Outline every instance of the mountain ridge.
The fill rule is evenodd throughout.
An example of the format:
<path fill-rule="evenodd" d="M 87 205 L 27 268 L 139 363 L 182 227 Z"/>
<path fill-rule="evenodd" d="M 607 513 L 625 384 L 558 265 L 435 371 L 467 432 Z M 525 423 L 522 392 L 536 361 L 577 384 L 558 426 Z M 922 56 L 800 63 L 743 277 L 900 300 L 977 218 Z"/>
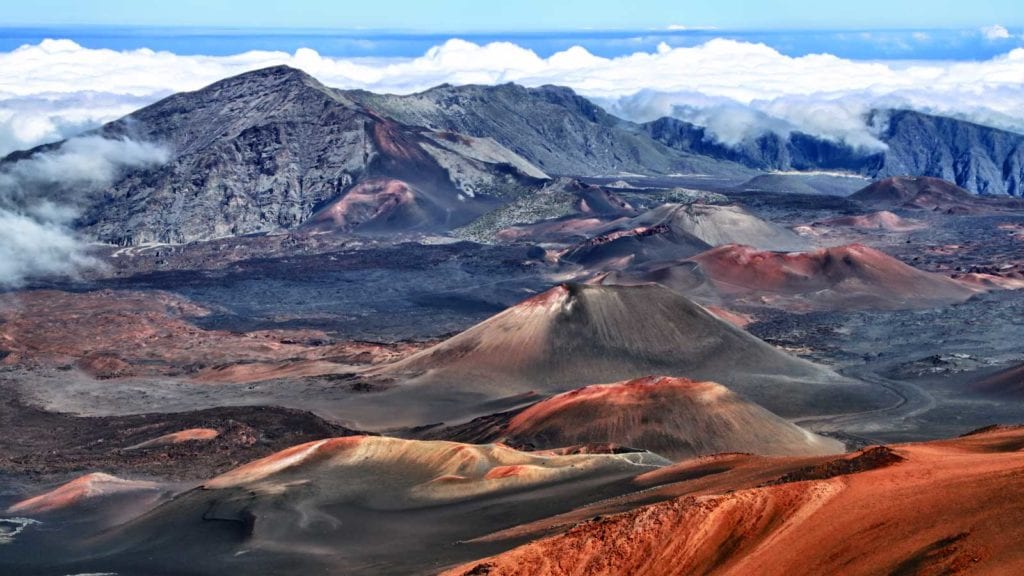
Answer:
<path fill-rule="evenodd" d="M 717 142 L 704 127 L 671 117 L 663 117 L 642 125 L 652 138 L 676 149 L 736 162 L 758 170 L 781 171 L 838 170 L 851 172 L 878 179 L 896 176 L 936 177 L 948 180 L 977 194 L 1021 196 L 1024 192 L 1024 135 L 959 119 L 905 109 L 873 110 L 865 120 L 866 124 L 881 127 L 877 138 L 887 149 L 879 151 L 860 150 L 851 145 L 797 131 L 785 136 L 769 132 L 731 146 Z"/>
<path fill-rule="evenodd" d="M 675 151 L 649 138 L 639 125 L 611 114 L 590 100 L 563 86 L 547 85 L 531 88 L 512 83 L 493 85 L 472 84 L 459 86 L 441 85 L 422 92 L 406 95 L 378 94 L 362 90 L 344 91 L 345 96 L 372 108 L 381 111 L 402 122 L 479 136 L 486 134 L 551 174 L 572 176 L 603 176 L 627 173 L 656 173 L 726 171 L 744 172 L 746 168 L 734 163 Z"/>
<path fill-rule="evenodd" d="M 179 243 L 228 236 L 293 230 L 313 218 L 318 211 L 345 196 L 361 182 L 377 178 L 394 179 L 410 190 L 420 218 L 400 218 L 401 223 L 415 223 L 412 229 L 441 231 L 471 221 L 548 177 L 543 172 L 493 141 L 400 124 L 352 101 L 297 69 L 279 66 L 228 78 L 194 92 L 176 94 L 104 126 L 99 133 L 107 137 L 125 137 L 166 143 L 172 150 L 171 162 L 160 167 L 128 173 L 85 211 L 78 225 L 107 243 L 124 244 L 155 242 Z M 369 197 L 370 212 L 386 210 L 392 196 Z M 349 218 L 342 232 L 359 227 Z M 406 231 L 410 228 L 385 227 L 384 232 Z"/>
<path fill-rule="evenodd" d="M 847 145 L 795 132 L 786 139 L 769 133 L 733 149 L 713 142 L 703 128 L 668 117 L 642 125 L 618 118 L 569 88 L 548 85 L 532 89 L 514 84 L 442 86 L 404 96 L 329 88 L 301 70 L 279 65 L 227 78 L 195 91 L 176 93 L 89 133 L 110 138 L 127 138 L 162 143 L 172 150 L 169 163 L 126 171 L 111 187 L 85 197 L 75 227 L 98 241 L 112 244 L 181 243 L 252 234 L 296 231 L 369 179 L 392 183 L 384 188 L 407 190 L 399 200 L 406 208 L 390 218 L 396 195 L 372 193 L 359 199 L 359 215 L 371 214 L 372 226 L 359 217 L 330 217 L 337 226 L 317 225 L 315 231 L 380 233 L 447 232 L 469 223 L 560 174 L 589 177 L 616 174 L 671 175 L 690 173 L 732 178 L 756 174 L 756 169 L 841 169 L 879 178 L 899 173 L 946 178 L 978 194 L 1024 194 L 1024 135 L 911 111 L 888 111 L 882 138 L 890 146 L 888 151 L 861 156 Z M 11 163 L 61 148 L 62 141 L 9 155 L 2 162 Z M 922 140 L 939 144 L 922 148 Z"/>

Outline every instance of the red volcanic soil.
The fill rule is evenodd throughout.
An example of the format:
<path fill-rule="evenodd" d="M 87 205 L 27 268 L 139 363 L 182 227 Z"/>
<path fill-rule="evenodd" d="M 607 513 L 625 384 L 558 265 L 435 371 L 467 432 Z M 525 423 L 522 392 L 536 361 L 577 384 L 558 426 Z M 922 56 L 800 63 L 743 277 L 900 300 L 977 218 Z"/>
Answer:
<path fill-rule="evenodd" d="M 681 464 L 695 478 L 678 484 L 693 487 L 689 495 L 578 523 L 563 533 L 532 542 L 494 557 L 466 564 L 445 574 L 584 576 L 610 574 L 681 575 L 686 574 L 741 575 L 841 574 L 846 575 L 903 574 L 1024 574 L 1024 486 L 1019 476 L 1024 466 L 1024 428 L 994 428 L 954 440 L 897 446 L 892 449 L 875 448 L 833 463 L 819 462 L 751 488 L 731 483 L 751 475 L 736 477 L 728 459 Z M 665 469 L 650 474 L 665 478 L 685 471 Z M 773 468 L 773 458 L 742 465 Z"/>
<path fill-rule="evenodd" d="M 240 334 L 199 328 L 189 319 L 209 314 L 207 310 L 173 294 L 153 291 L 141 292 L 108 290 L 78 293 L 45 290 L 15 293 L 0 303 L 0 351 L 6 352 L 2 361 L 6 365 L 74 365 L 97 378 L 112 378 L 140 375 L 190 375 L 213 382 L 245 382 L 291 375 L 314 375 L 352 371 L 352 365 L 367 365 L 394 359 L 411 350 L 407 345 L 394 346 L 355 342 L 333 342 L 325 333 L 308 330 L 274 330 Z"/>
<path fill-rule="evenodd" d="M 816 222 L 813 226 L 838 226 L 862 229 L 872 229 L 890 231 L 908 231 L 921 229 L 927 226 L 923 223 L 915 220 L 902 218 L 890 211 L 879 211 L 861 215 L 847 216 Z"/>
<path fill-rule="evenodd" d="M 365 225 L 376 223 L 383 223 L 389 220 L 401 220 L 408 222 L 420 218 L 422 224 L 426 224 L 426 218 L 421 218 L 411 213 L 416 211 L 416 194 L 407 183 L 393 179 L 375 179 L 361 182 L 348 191 L 342 198 L 333 202 L 313 216 L 304 226 L 323 231 L 350 231 Z"/>
<path fill-rule="evenodd" d="M 234 364 L 230 363 L 204 369 L 191 375 L 196 381 L 214 384 L 220 384 L 255 382 L 284 378 L 299 378 L 350 373 L 353 368 L 331 362 L 312 360 L 289 360 L 278 362 L 273 361 L 265 362 L 246 362 Z"/>
<path fill-rule="evenodd" d="M 422 148 L 417 140 L 402 126 L 388 119 L 374 115 L 377 122 L 373 124 L 372 134 L 375 143 L 385 155 L 395 160 L 421 166 L 432 166 L 435 162 Z"/>
<path fill-rule="evenodd" d="M 920 209 L 957 214 L 984 212 L 994 210 L 1016 210 L 1024 206 L 1024 202 L 1014 198 L 979 197 L 951 182 L 932 177 L 890 177 L 873 183 L 848 197 L 872 208 L 885 210 L 897 208 Z"/>
<path fill-rule="evenodd" d="M 535 404 L 515 415 L 505 428 L 502 441 L 542 449 L 599 443 L 604 443 L 648 450 L 675 460 L 721 452 L 745 452 L 776 455 L 801 455 L 838 453 L 844 450 L 842 443 L 810 433 L 735 394 L 722 385 L 712 382 L 697 382 L 683 378 L 659 377 L 652 376 L 613 384 L 593 385 L 561 394 Z"/>
<path fill-rule="evenodd" d="M 971 204 L 976 196 L 951 182 L 939 178 L 929 177 L 891 177 L 877 181 L 854 193 L 848 198 L 873 207 L 892 208 L 898 207 L 928 209 L 946 209 Z"/>
<path fill-rule="evenodd" d="M 720 293 L 749 299 L 756 298 L 779 301 L 787 307 L 826 308 L 869 308 L 890 309 L 930 307 L 966 300 L 977 291 L 948 277 L 918 270 L 878 250 L 858 244 L 822 249 L 809 252 L 784 253 L 759 251 L 747 246 L 731 245 L 715 248 L 692 258 Z"/>
<path fill-rule="evenodd" d="M 969 285 L 974 286 L 981 290 L 1014 290 L 1024 288 L 1024 263 L 1013 263 L 1000 266 L 972 266 L 967 272 L 951 275 L 957 280 Z"/>
<path fill-rule="evenodd" d="M 755 321 L 755 316 L 738 312 L 714 305 L 709 305 L 704 307 L 711 313 L 717 317 L 738 327 L 743 328 Z"/>
<path fill-rule="evenodd" d="M 228 565 L 245 574 L 421 574 L 497 550 L 462 544 L 490 533 L 563 512 L 631 490 L 633 477 L 668 463 L 662 458 L 643 452 L 616 454 L 565 454 L 524 452 L 499 444 L 475 445 L 449 442 L 364 436 L 347 438 L 328 438 L 297 445 L 231 470 L 90 541 L 89 552 L 112 550 L 114 555 L 127 554 L 138 574 L 173 570 L 183 553 L 195 558 L 202 574 L 222 574 Z M 238 563 L 241 549 L 253 551 Z M 251 564 L 246 559 L 258 555 Z"/>
<path fill-rule="evenodd" d="M 980 290 L 1016 290 L 1024 288 L 1024 275 L 1017 274 L 1011 275 L 996 274 L 990 273 L 968 272 L 970 273 L 954 274 L 951 277 L 969 286 L 975 286 Z"/>
<path fill-rule="evenodd" d="M 598 229 L 606 224 L 605 220 L 595 217 L 577 217 L 565 219 L 550 220 L 532 224 L 524 224 L 512 226 L 498 231 L 495 236 L 498 240 L 509 242 L 520 240 L 527 240 L 537 242 L 550 242 L 565 241 L 575 238 L 584 238 L 590 236 Z"/>
<path fill-rule="evenodd" d="M 135 371 L 132 365 L 113 354 L 101 352 L 97 353 L 90 352 L 76 361 L 76 367 L 98 379 L 111 379 L 131 376 L 135 375 Z"/>
<path fill-rule="evenodd" d="M 388 178 L 376 178 L 360 182 L 311 217 L 303 226 L 303 230 L 318 232 L 348 232 L 356 230 L 367 233 L 388 234 L 444 228 L 453 222 L 475 218 L 487 206 L 475 206 L 474 202 L 462 203 L 456 199 L 460 193 L 449 183 L 451 198 L 439 193 L 431 194 L 409 182 Z"/>
<path fill-rule="evenodd" d="M 314 441 L 290 447 L 230 471 L 205 483 L 205 487 L 213 489 L 257 481 L 291 468 L 314 465 L 332 457 L 347 453 L 359 445 L 366 437 L 360 435 Z"/>
<path fill-rule="evenodd" d="M 208 428 L 192 428 L 160 436 L 126 448 L 126 450 L 159 447 L 187 442 L 212 440 L 220 435 L 219 430 Z"/>
<path fill-rule="evenodd" d="M 1000 371 L 981 380 L 972 385 L 971 388 L 978 391 L 998 396 L 1002 396 L 1019 397 L 1024 396 L 1024 364 L 1020 364 Z"/>
<path fill-rule="evenodd" d="M 518 490 L 603 475 L 632 475 L 655 465 L 641 465 L 643 454 L 563 454 L 522 452 L 500 444 L 475 445 L 441 441 L 423 441 L 371 436 L 352 436 L 315 441 L 292 447 L 223 474 L 205 483 L 204 488 L 211 490 L 245 487 L 274 496 L 294 488 L 308 494 L 307 484 L 315 487 L 316 499 L 324 503 L 354 500 L 364 507 L 391 510 L 454 502 L 513 489 Z"/>
<path fill-rule="evenodd" d="M 6 510 L 10 514 L 40 514 L 69 508 L 91 499 L 133 492 L 142 492 L 159 490 L 159 485 L 152 482 L 126 480 L 102 473 L 92 473 L 80 477 L 60 486 L 52 491 L 21 501 L 11 506 Z"/>

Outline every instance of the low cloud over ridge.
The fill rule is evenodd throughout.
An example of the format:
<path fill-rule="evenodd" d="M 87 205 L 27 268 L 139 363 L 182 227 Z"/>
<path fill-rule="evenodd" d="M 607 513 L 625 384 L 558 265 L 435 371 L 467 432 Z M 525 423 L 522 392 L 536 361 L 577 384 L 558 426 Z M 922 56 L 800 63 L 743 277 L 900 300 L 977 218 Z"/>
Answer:
<path fill-rule="evenodd" d="M 122 170 L 164 163 L 168 157 L 168 151 L 161 146 L 124 139 L 107 139 L 96 136 L 72 138 L 57 150 L 42 153 L 6 165 L 0 171 L 0 287 L 18 286 L 31 278 L 42 276 L 74 274 L 95 263 L 88 255 L 83 241 L 68 227 L 79 212 L 79 204 L 87 194 L 113 182 Z"/>
<path fill-rule="evenodd" d="M 301 68 L 330 86 L 402 93 L 420 91 L 444 82 L 456 84 L 517 82 L 528 86 L 565 84 L 621 115 L 643 121 L 670 114 L 705 124 L 725 144 L 758 132 L 799 130 L 869 148 L 879 144 L 863 121 L 864 112 L 874 107 L 907 107 L 959 117 L 1024 132 L 1024 47 L 986 61 L 934 62 L 857 61 L 821 53 L 791 58 L 765 45 L 718 39 L 693 47 L 672 48 L 663 44 L 655 51 L 605 59 L 577 46 L 545 58 L 515 44 L 500 41 L 482 46 L 454 38 L 416 58 L 388 59 L 329 58 L 305 48 L 293 52 L 253 51 L 230 56 L 188 56 L 145 49 L 122 51 L 85 48 L 69 40 L 48 40 L 0 54 L 0 153 L 64 137 L 79 130 L 117 117 L 141 105 L 176 91 L 193 90 L 228 76 L 271 65 L 286 64 Z"/>

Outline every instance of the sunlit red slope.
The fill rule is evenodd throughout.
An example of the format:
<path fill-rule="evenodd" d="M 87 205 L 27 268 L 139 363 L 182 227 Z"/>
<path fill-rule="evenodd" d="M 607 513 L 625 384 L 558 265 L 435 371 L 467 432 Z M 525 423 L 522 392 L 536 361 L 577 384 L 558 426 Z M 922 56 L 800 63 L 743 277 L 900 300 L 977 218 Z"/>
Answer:
<path fill-rule="evenodd" d="M 1024 574 L 1024 483 L 1019 475 L 1024 466 L 1024 429 L 991 429 L 955 440 L 898 446 L 867 466 L 820 465 L 789 474 L 757 487 L 698 496 L 688 496 L 577 524 L 563 534 L 535 541 L 489 559 L 470 563 L 448 574 L 550 575 L 646 574 L 651 576 L 701 574 L 729 575 L 906 574 Z"/>
<path fill-rule="evenodd" d="M 720 293 L 734 297 L 777 299 L 790 300 L 782 305 L 837 309 L 842 308 L 875 308 L 890 309 L 928 307 L 963 301 L 975 294 L 976 290 L 948 277 L 916 269 L 878 250 L 859 244 L 792 253 L 759 251 L 748 246 L 730 245 L 715 248 L 692 258 Z"/>
<path fill-rule="evenodd" d="M 434 212 L 442 210 L 422 200 L 413 188 L 400 180 L 382 178 L 364 181 L 356 185 L 341 198 L 329 204 L 304 224 L 305 228 L 323 231 L 380 230 L 409 230 L 426 227 L 433 223 Z"/>
<path fill-rule="evenodd" d="M 396 509 L 447 503 L 493 493 L 582 478 L 594 474 L 630 472 L 644 458 L 644 454 L 614 455 L 592 454 L 570 455 L 535 454 L 516 450 L 500 444 L 473 445 L 450 442 L 406 440 L 386 437 L 353 436 L 318 441 L 296 446 L 233 470 L 205 483 L 207 490 L 244 486 L 270 494 L 284 493 L 296 482 L 316 484 L 316 499 L 323 501 L 351 500 L 369 508 Z M 651 462 L 663 462 L 651 457 Z"/>
<path fill-rule="evenodd" d="M 747 452 L 770 455 L 803 455 L 836 453 L 844 451 L 842 443 L 810 433 L 735 394 L 716 382 L 696 382 L 682 378 L 647 377 L 611 384 L 589 386 L 561 394 L 533 405 L 514 416 L 502 432 L 502 440 L 518 445 L 528 445 L 541 449 L 596 443 L 604 443 L 648 450 L 673 459 L 679 459 L 722 452 Z"/>
<path fill-rule="evenodd" d="M 90 473 L 77 478 L 43 494 L 29 498 L 11 505 L 6 511 L 11 514 L 31 515 L 60 511 L 89 502 L 115 496 L 136 493 L 156 493 L 161 487 L 154 482 L 126 480 L 104 473 Z"/>
<path fill-rule="evenodd" d="M 295 446 L 220 475 L 90 542 L 89 553 L 112 553 L 140 574 L 153 573 L 153 566 L 175 566 L 184 553 L 195 573 L 220 574 L 230 565 L 245 574 L 431 574 L 446 565 L 474 557 L 478 548 L 457 545 L 492 532 L 568 511 L 597 499 L 616 496 L 633 489 L 632 478 L 669 462 L 650 453 L 604 454 L 570 454 L 521 452 L 500 444 L 476 445 L 439 441 L 418 441 L 384 437 L 360 436 L 320 440 Z"/>

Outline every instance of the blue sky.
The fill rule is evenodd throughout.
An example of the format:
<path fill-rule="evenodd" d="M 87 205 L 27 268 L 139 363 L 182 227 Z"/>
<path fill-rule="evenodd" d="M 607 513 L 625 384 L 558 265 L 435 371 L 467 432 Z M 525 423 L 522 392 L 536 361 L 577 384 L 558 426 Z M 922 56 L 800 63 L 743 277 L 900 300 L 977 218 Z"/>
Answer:
<path fill-rule="evenodd" d="M 338 57 L 415 57 L 455 36 L 481 45 L 497 41 L 512 42 L 546 57 L 574 46 L 582 46 L 596 56 L 615 57 L 640 51 L 653 52 L 663 43 L 671 47 L 691 47 L 719 38 L 767 45 L 789 57 L 825 52 L 844 58 L 862 60 L 988 60 L 1024 44 L 1024 28 L 1010 28 L 1004 36 L 988 37 L 982 28 L 946 29 L 861 30 L 657 30 L 597 30 L 493 32 L 433 32 L 287 28 L 236 28 L 182 27 L 39 25 L 31 27 L 0 27 L 0 52 L 10 51 L 24 45 L 36 45 L 48 38 L 67 38 L 86 48 L 124 50 L 146 48 L 183 55 L 227 56 L 253 50 L 271 50 L 292 53 L 301 48 L 312 48 L 322 55 Z"/>
<path fill-rule="evenodd" d="M 967 28 L 998 24 L 1012 28 L 1024 25 L 1024 11 L 1019 0 L 858 0 L 852 1 L 794 0 L 774 2 L 743 0 L 694 1 L 690 0 L 530 0 L 483 2 L 476 0 L 362 0 L 355 2 L 334 0 L 246 1 L 188 0 L 158 1 L 118 0 L 31 0 L 6 3 L 0 16 L 0 26 L 117 25 L 363 29 L 394 29 L 453 33 L 496 31 L 508 32 L 595 29 L 636 30 L 672 26 L 711 26 L 736 30 L 799 29 L 904 29 Z"/>

